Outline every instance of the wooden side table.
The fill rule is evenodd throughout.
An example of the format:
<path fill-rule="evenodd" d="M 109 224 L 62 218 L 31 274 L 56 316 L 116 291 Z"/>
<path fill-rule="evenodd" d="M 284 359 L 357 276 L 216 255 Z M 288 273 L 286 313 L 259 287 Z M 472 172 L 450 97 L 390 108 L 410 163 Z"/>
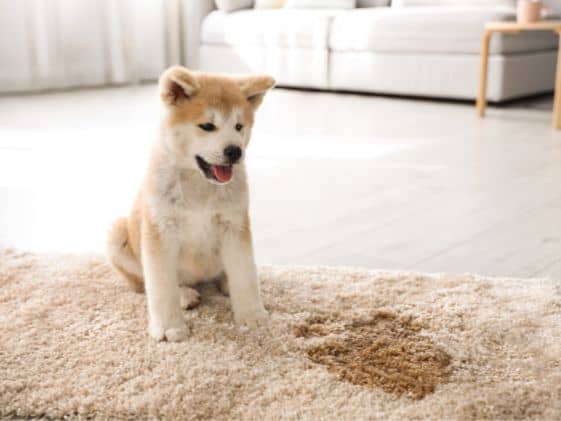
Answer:
<path fill-rule="evenodd" d="M 560 37 L 555 86 L 555 90 L 553 116 L 553 127 L 556 129 L 561 129 L 561 21 L 542 21 L 534 23 L 521 23 L 504 21 L 502 22 L 490 22 L 486 24 L 482 42 L 480 76 L 479 91 L 476 106 L 478 116 L 481 117 L 485 116 L 488 63 L 489 47 L 491 36 L 494 32 L 516 34 L 525 31 L 543 31 L 550 30 L 556 32 Z"/>

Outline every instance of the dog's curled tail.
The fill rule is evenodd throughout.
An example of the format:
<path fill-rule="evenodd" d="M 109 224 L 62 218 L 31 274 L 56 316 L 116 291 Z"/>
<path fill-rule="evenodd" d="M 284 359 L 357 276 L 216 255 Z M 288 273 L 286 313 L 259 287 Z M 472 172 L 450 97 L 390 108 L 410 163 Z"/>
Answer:
<path fill-rule="evenodd" d="M 133 251 L 130 244 L 129 237 L 127 219 L 123 217 L 116 220 L 109 229 L 107 237 L 106 251 L 109 261 L 118 272 L 123 275 L 133 290 L 140 293 L 144 291 L 144 283 L 143 279 L 142 268 Z"/>

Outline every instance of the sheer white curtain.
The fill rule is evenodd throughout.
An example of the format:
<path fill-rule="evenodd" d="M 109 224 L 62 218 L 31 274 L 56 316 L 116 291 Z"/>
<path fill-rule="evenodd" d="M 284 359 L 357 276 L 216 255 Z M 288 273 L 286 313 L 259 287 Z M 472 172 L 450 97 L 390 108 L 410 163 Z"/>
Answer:
<path fill-rule="evenodd" d="M 172 64 L 182 63 L 184 54 L 182 21 L 185 13 L 182 0 L 0 0 L 0 92 L 35 91 L 82 86 L 94 86 L 135 82 L 156 79 L 163 69 Z"/>

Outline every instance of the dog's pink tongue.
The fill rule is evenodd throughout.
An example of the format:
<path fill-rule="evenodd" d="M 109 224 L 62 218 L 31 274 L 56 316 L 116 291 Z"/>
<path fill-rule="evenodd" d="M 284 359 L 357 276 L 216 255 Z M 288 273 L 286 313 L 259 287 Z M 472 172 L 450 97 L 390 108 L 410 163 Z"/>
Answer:
<path fill-rule="evenodd" d="M 218 181 L 223 182 L 227 182 L 231 179 L 232 175 L 232 167 L 230 166 L 212 165 L 212 169 L 215 177 L 216 177 Z"/>

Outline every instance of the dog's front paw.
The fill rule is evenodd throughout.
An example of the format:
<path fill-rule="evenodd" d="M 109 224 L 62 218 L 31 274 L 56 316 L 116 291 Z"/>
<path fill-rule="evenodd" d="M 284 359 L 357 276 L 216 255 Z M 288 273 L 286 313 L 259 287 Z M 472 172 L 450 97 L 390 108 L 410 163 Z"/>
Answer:
<path fill-rule="evenodd" d="M 189 328 L 183 320 L 180 320 L 173 323 L 167 323 L 151 322 L 149 328 L 149 333 L 151 337 L 157 341 L 162 341 L 166 340 L 170 342 L 180 342 L 186 339 L 189 335 Z"/>
<path fill-rule="evenodd" d="M 242 326 L 246 326 L 253 329 L 267 325 L 269 317 L 268 313 L 262 306 L 258 308 L 250 310 L 243 310 L 235 313 L 235 320 L 238 325 Z"/>

